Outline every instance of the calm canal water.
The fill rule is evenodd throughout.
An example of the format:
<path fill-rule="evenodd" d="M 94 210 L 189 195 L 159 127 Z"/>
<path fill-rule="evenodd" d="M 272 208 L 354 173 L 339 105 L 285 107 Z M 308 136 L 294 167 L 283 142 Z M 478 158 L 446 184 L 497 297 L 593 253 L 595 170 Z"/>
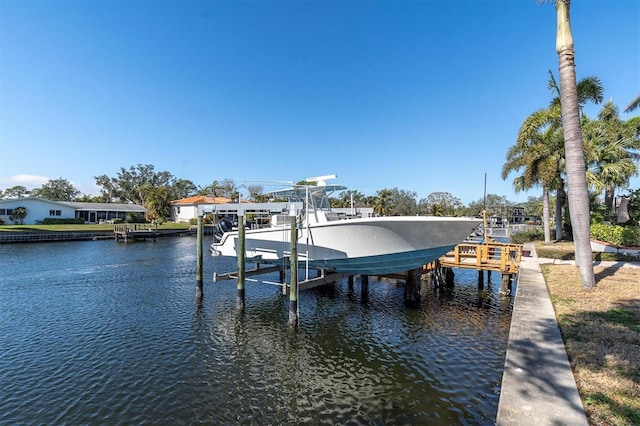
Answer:
<path fill-rule="evenodd" d="M 247 283 L 245 312 L 239 315 L 235 306 L 235 281 L 212 282 L 214 267 L 219 273 L 233 271 L 235 260 L 212 259 L 205 251 L 205 295 L 202 304 L 195 303 L 196 238 L 188 237 L 124 244 L 108 240 L 98 241 L 0 245 L 0 424 L 474 424 L 494 424 L 496 416 L 513 300 L 498 297 L 499 275 L 483 292 L 476 289 L 477 272 L 456 270 L 456 288 L 449 294 L 439 293 L 427 285 L 420 308 L 410 309 L 403 306 L 403 286 L 392 281 L 370 279 L 368 293 L 362 294 L 358 276 L 351 292 L 346 281 L 300 293 L 300 325 L 296 331 L 288 326 L 288 301 L 275 286 Z"/>

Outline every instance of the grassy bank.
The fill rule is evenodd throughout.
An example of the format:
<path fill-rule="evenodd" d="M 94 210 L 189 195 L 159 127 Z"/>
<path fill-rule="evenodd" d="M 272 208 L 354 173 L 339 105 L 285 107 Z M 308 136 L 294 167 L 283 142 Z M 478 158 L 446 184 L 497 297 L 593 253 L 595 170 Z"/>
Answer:
<path fill-rule="evenodd" d="M 597 286 L 594 290 L 582 290 L 578 269 L 570 265 L 543 265 L 542 268 L 580 394 L 591 425 L 640 425 L 640 269 L 616 266 L 612 267 L 595 266 Z M 549 257 L 561 259 L 572 259 L 574 254 L 573 243 L 558 243 L 547 245 L 536 243 L 536 250 L 539 257 Z M 624 260 L 615 254 L 607 255 L 601 260 Z"/>

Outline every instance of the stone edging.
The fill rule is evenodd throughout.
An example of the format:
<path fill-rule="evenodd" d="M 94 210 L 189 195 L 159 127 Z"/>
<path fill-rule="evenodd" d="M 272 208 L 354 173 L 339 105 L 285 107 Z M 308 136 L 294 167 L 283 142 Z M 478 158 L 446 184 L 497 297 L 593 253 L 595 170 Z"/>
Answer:
<path fill-rule="evenodd" d="M 593 252 L 615 253 L 619 253 L 624 255 L 636 257 L 640 257 L 640 247 L 633 247 L 619 246 L 597 240 L 591 239 L 591 248 Z"/>

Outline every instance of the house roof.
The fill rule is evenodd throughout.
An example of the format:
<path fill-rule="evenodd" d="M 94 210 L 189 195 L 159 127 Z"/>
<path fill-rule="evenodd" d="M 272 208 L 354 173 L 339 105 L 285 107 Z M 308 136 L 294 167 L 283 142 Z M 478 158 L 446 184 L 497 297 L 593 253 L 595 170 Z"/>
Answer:
<path fill-rule="evenodd" d="M 64 202 L 77 210 L 85 210 L 116 211 L 137 212 L 142 213 L 146 213 L 147 210 L 142 206 L 134 204 L 112 203 L 104 203 L 82 202 Z"/>
<path fill-rule="evenodd" d="M 10 198 L 0 199 L 0 204 L 18 204 L 21 202 L 30 200 L 41 201 L 47 203 L 64 206 L 66 207 L 70 207 L 68 202 L 62 201 L 54 201 L 48 200 L 41 198 L 29 196 L 28 197 Z"/>

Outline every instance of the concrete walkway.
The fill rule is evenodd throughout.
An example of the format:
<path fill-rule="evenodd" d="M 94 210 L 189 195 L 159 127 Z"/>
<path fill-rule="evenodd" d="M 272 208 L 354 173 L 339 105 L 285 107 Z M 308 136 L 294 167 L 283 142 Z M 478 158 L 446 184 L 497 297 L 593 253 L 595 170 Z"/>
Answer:
<path fill-rule="evenodd" d="M 593 264 L 594 267 L 601 266 L 608 268 L 617 268 L 621 267 L 630 268 L 640 268 L 640 262 L 632 261 L 594 261 Z M 550 264 L 561 265 L 566 264 L 575 265 L 575 260 L 565 260 L 546 258 L 538 258 L 538 264 Z"/>
<path fill-rule="evenodd" d="M 533 243 L 526 243 L 523 250 L 530 250 L 530 256 L 522 258 L 513 310 L 496 424 L 500 426 L 516 425 L 520 426 L 533 425 L 537 426 L 556 425 L 588 425 L 584 409 L 576 385 L 543 276 L 540 268 L 540 264 Z"/>

